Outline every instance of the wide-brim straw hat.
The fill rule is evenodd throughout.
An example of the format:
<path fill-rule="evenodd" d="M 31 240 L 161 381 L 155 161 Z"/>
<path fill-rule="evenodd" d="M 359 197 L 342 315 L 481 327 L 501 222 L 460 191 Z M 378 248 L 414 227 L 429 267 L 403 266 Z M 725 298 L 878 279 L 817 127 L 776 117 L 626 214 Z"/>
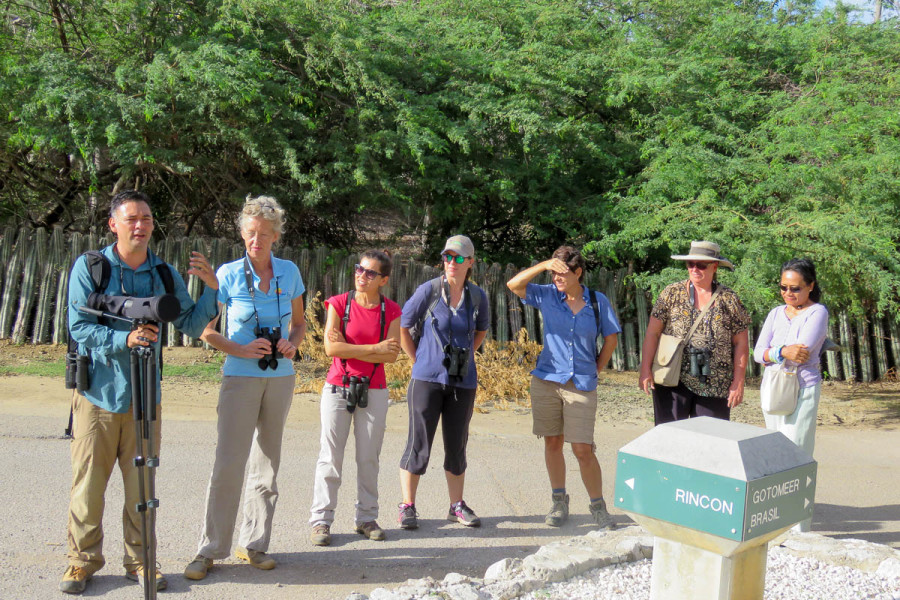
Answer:
<path fill-rule="evenodd" d="M 734 270 L 734 265 L 730 261 L 721 256 L 719 245 L 713 242 L 705 241 L 692 241 L 690 248 L 689 253 L 685 255 L 674 255 L 670 257 L 675 260 L 686 261 L 715 261 L 728 268 Z"/>

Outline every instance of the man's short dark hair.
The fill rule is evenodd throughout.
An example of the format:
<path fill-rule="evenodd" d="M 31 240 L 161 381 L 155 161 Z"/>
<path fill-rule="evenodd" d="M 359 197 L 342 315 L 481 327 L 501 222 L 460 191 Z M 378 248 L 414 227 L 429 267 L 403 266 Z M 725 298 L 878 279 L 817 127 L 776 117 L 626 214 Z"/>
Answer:
<path fill-rule="evenodd" d="M 151 206 L 150 200 L 148 196 L 142 192 L 132 189 L 128 189 L 119 192 L 113 196 L 110 206 L 110 218 L 115 218 L 115 213 L 120 206 L 128 202 L 143 202 L 150 206 Z"/>

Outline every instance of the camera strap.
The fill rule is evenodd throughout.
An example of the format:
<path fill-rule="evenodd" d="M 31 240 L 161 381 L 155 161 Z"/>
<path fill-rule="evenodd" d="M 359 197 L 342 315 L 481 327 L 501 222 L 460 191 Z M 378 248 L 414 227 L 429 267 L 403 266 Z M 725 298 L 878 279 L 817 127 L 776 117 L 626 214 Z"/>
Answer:
<path fill-rule="evenodd" d="M 696 320 L 693 323 L 687 335 L 684 339 L 683 343 L 687 345 L 706 314 L 713 306 L 723 287 L 718 284 L 709 301 L 702 309 Z M 693 314 L 696 291 L 692 282 L 689 282 L 689 286 L 691 305 L 691 314 Z"/>
<path fill-rule="evenodd" d="M 347 329 L 350 320 L 351 302 L 355 295 L 355 290 L 351 290 L 346 293 L 346 300 L 344 310 L 344 314 L 341 320 L 341 332 L 346 341 Z M 379 293 L 380 307 L 380 316 L 379 337 L 378 342 L 384 341 L 386 335 L 385 331 L 386 319 L 386 304 L 384 296 Z M 343 377 L 348 378 L 347 361 L 344 357 L 340 359 L 343 372 Z M 374 364 L 370 379 L 374 376 L 381 363 Z"/>
<path fill-rule="evenodd" d="M 257 328 L 261 328 L 257 307 L 255 301 L 255 287 L 253 281 L 253 273 L 250 262 L 246 254 L 243 260 L 243 270 L 246 282 L 253 307 Z M 273 277 L 275 286 L 278 321 L 278 325 L 280 328 L 282 315 L 280 308 L 280 289 L 277 275 L 274 277 L 274 263 L 273 265 Z"/>
<path fill-rule="evenodd" d="M 469 288 L 470 282 L 466 281 L 463 288 L 465 310 L 467 322 L 467 336 L 470 348 L 473 340 L 473 333 L 474 329 L 472 325 L 472 319 L 473 315 L 472 306 L 472 295 Z M 447 344 L 452 346 L 452 323 L 453 311 L 450 305 L 451 299 L 449 283 L 445 277 L 442 282 L 448 308 Z"/>

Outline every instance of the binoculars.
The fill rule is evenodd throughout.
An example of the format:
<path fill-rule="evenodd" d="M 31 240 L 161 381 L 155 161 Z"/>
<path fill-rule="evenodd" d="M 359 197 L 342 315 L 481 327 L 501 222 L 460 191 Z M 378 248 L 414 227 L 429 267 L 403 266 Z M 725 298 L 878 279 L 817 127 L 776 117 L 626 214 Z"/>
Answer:
<path fill-rule="evenodd" d="M 710 374 L 710 352 L 707 350 L 690 347 L 686 350 L 690 361 L 690 372 L 693 377 L 697 377 L 702 383 L 706 383 Z"/>
<path fill-rule="evenodd" d="M 80 355 L 75 352 L 67 352 L 65 356 L 65 389 L 75 389 L 81 393 L 90 388 L 89 375 L 89 362 L 90 360 L 88 356 Z"/>
<path fill-rule="evenodd" d="M 278 359 L 284 357 L 281 353 L 277 351 L 277 343 L 281 338 L 281 327 L 276 327 L 272 328 L 266 327 L 257 327 L 253 330 L 256 337 L 266 339 L 271 343 L 271 352 L 265 356 L 259 359 L 258 364 L 260 369 L 265 370 L 270 367 L 273 370 L 277 369 L 278 363 Z"/>
<path fill-rule="evenodd" d="M 443 348 L 445 355 L 444 363 L 447 368 L 448 375 L 453 378 L 461 379 L 465 378 L 468 372 L 469 364 L 469 353 L 468 348 L 464 348 L 456 347 L 448 344 Z"/>
<path fill-rule="evenodd" d="M 345 374 L 342 378 L 343 385 L 346 386 L 344 395 L 348 412 L 353 413 L 356 407 L 365 408 L 368 406 L 368 394 L 370 378 L 366 376 L 348 376 Z"/>

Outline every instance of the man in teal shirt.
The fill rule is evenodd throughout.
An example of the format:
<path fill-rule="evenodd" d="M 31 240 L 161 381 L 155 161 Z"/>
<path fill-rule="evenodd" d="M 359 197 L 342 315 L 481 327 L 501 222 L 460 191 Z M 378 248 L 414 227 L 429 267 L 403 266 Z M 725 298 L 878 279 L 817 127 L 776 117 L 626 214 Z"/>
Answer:
<path fill-rule="evenodd" d="M 155 225 L 147 196 L 141 192 L 126 190 L 115 195 L 111 203 L 109 225 L 118 240 L 101 251 L 110 264 L 109 283 L 105 290 L 96 290 L 84 255 L 76 261 L 70 277 L 68 317 L 70 333 L 80 354 L 89 357 L 89 388 L 73 396 L 73 440 L 71 446 L 73 478 L 68 521 L 68 567 L 58 587 L 65 593 L 80 594 L 93 574 L 104 566 L 102 519 L 106 487 L 114 465 L 118 462 L 124 480 L 125 502 L 123 521 L 125 577 L 142 582 L 144 568 L 139 514 L 136 508 L 139 501 L 139 470 L 133 465 L 137 442 L 131 406 L 130 352 L 132 348 L 153 346 L 159 357 L 158 326 L 153 323 L 144 323 L 133 329 L 129 322 L 107 319 L 99 323 L 97 317 L 78 310 L 95 291 L 114 296 L 150 297 L 165 294 L 165 287 L 157 268 L 163 261 L 147 248 Z M 189 336 L 199 337 L 204 328 L 217 313 L 216 292 L 218 285 L 214 270 L 202 253 L 192 252 L 188 273 L 199 277 L 207 286 L 197 303 L 192 300 L 180 275 L 168 264 L 181 310 L 173 325 Z M 154 565 L 150 565 L 158 590 L 167 584 Z M 159 448 L 159 420 L 153 433 L 155 447 Z"/>

